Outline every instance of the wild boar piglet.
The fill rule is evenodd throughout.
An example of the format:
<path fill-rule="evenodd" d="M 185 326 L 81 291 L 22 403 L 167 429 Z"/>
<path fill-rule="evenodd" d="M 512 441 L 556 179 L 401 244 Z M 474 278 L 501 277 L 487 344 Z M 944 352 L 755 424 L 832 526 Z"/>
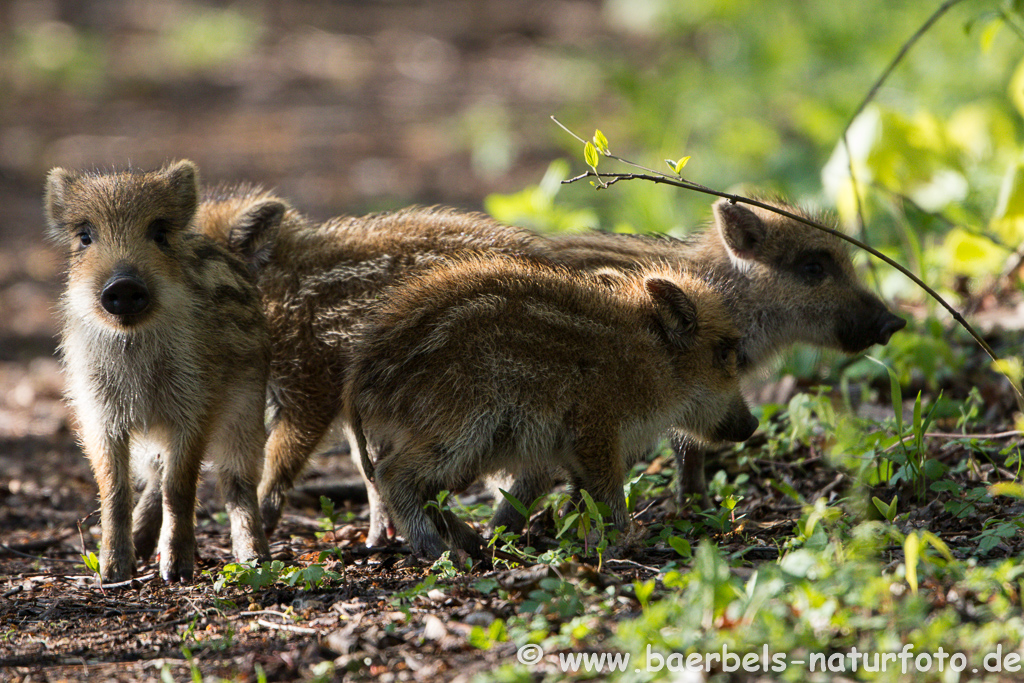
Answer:
<path fill-rule="evenodd" d="M 451 512 L 427 505 L 441 490 L 462 491 L 480 476 L 498 472 L 528 478 L 535 472 L 563 468 L 577 484 L 610 508 L 615 526 L 625 531 L 629 522 L 622 486 L 628 468 L 668 426 L 681 425 L 706 439 L 742 441 L 758 426 L 739 393 L 736 349 L 739 337 L 716 282 L 663 266 L 607 278 L 520 257 L 498 256 L 453 260 L 390 289 L 356 342 L 344 394 L 344 415 L 352 443 L 356 443 L 365 473 L 372 478 L 394 523 L 418 554 L 432 558 L 449 548 L 480 554 L 480 537 Z"/>
<path fill-rule="evenodd" d="M 194 511 L 201 464 L 206 453 L 214 455 L 230 523 L 234 557 L 241 561 L 269 558 L 269 548 L 260 522 L 256 492 L 263 458 L 265 397 L 269 347 L 264 316 L 248 265 L 217 243 L 192 231 L 197 202 L 197 169 L 190 161 L 180 161 L 155 172 L 75 172 L 55 167 L 47 176 L 45 200 L 49 236 L 67 255 L 67 283 L 59 305 L 62 322 L 61 358 L 82 444 L 95 474 L 101 497 L 100 573 L 106 582 L 124 581 L 134 575 L 136 560 L 158 550 L 160 574 L 167 582 L 192 579 L 195 550 Z M 145 482 L 133 512 L 133 468 Z"/>

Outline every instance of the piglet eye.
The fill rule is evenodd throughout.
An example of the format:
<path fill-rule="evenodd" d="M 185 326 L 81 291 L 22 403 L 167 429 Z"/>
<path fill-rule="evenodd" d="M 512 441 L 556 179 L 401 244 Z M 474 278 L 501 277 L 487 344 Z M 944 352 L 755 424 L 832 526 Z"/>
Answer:
<path fill-rule="evenodd" d="M 717 350 L 717 360 L 720 365 L 727 367 L 731 364 L 733 349 L 730 345 L 721 345 Z"/>
<path fill-rule="evenodd" d="M 92 244 L 93 240 L 92 229 L 92 225 L 87 222 L 83 222 L 77 226 L 77 230 L 76 237 L 79 242 L 79 248 L 82 249 Z"/>
<path fill-rule="evenodd" d="M 163 247 L 168 245 L 168 234 L 170 227 L 169 221 L 163 219 L 156 219 L 149 225 L 149 231 L 151 239 L 158 245 Z"/>
<path fill-rule="evenodd" d="M 801 272 L 807 277 L 813 279 L 821 279 L 825 273 L 823 265 L 818 260 L 810 260 L 802 264 L 800 268 Z"/>

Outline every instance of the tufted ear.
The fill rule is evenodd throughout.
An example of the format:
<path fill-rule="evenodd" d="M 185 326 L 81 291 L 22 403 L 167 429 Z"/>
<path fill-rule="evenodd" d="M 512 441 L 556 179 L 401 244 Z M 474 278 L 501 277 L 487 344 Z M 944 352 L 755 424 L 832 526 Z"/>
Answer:
<path fill-rule="evenodd" d="M 44 202 L 47 218 L 52 224 L 60 221 L 66 208 L 66 201 L 68 190 L 75 177 L 72 172 L 57 166 L 48 173 L 45 187 Z"/>
<path fill-rule="evenodd" d="M 644 280 L 645 288 L 656 304 L 656 316 L 661 329 L 672 343 L 684 347 L 690 345 L 698 333 L 697 309 L 690 297 L 672 281 L 663 278 L 651 277 Z"/>
<path fill-rule="evenodd" d="M 198 186 L 199 180 L 199 172 L 197 166 L 191 160 L 181 160 L 168 165 L 159 171 L 159 176 L 165 179 L 178 201 L 178 208 L 190 218 L 195 212 L 198 202 L 199 190 Z"/>
<path fill-rule="evenodd" d="M 254 203 L 238 214 L 232 222 L 228 237 L 228 245 L 231 251 L 247 260 L 254 270 L 260 270 L 270 259 L 280 226 L 288 207 L 284 202 L 276 199 L 264 199 Z"/>
<path fill-rule="evenodd" d="M 714 204 L 714 210 L 716 225 L 730 258 L 738 269 L 745 270 L 750 266 L 750 261 L 757 260 L 762 255 L 767 228 L 761 219 L 751 210 L 741 205 L 732 203 L 724 198 Z"/>
<path fill-rule="evenodd" d="M 57 166 L 48 173 L 44 191 L 44 210 L 47 223 L 46 235 L 49 239 L 57 241 L 61 240 L 63 234 L 60 228 L 63 222 L 67 207 L 67 200 L 70 188 L 76 178 L 75 174 Z"/>

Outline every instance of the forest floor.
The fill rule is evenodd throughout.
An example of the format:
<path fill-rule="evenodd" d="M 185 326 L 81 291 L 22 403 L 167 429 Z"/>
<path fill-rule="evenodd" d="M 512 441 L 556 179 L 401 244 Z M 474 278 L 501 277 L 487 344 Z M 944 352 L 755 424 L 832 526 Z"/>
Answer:
<path fill-rule="evenodd" d="M 558 561 L 511 563 L 498 559 L 463 572 L 450 565 L 428 566 L 417 562 L 400 546 L 370 553 L 364 547 L 367 513 L 364 496 L 346 453 L 330 453 L 317 458 L 290 501 L 281 524 L 271 539 L 273 557 L 284 563 L 258 577 L 228 576 L 222 569 L 231 560 L 228 533 L 213 484 L 204 482 L 198 513 L 199 566 L 192 585 L 164 585 L 150 564 L 139 565 L 139 578 L 122 587 L 103 587 L 83 564 L 82 553 L 96 550 L 99 534 L 96 488 L 88 464 L 71 432 L 59 368 L 45 335 L 25 341 L 0 367 L 0 679 L 22 681 L 183 680 L 195 675 L 233 680 L 353 679 L 404 680 L 469 680 L 517 660 L 513 639 L 479 644 L 491 624 L 533 609 L 552 576 L 578 590 L 578 603 L 552 622 L 594 609 L 606 610 L 604 623 L 586 641 L 587 648 L 596 648 L 620 623 L 641 613 L 635 583 L 662 578 L 667 565 L 684 571 L 688 565 L 666 539 L 665 528 L 687 528 L 694 547 L 706 533 L 740 577 L 778 559 L 807 512 L 799 500 L 854 501 L 874 494 L 886 501 L 908 493 L 885 487 L 861 491 L 848 473 L 816 450 L 824 434 L 779 453 L 778 420 L 774 420 L 742 450 L 730 450 L 709 461 L 709 477 L 724 468 L 729 481 L 742 482 L 740 499 L 720 533 L 698 523 L 693 509 L 677 514 L 671 488 L 671 457 L 664 453 L 647 468 L 647 480 L 655 483 L 633 509 L 647 532 L 646 544 L 599 559 L 594 553 L 568 551 L 559 556 L 550 514 L 534 518 L 532 546 L 551 549 Z M 925 527 L 941 538 L 958 558 L 976 555 L 986 519 L 1017 519 L 1024 507 L 1016 498 L 988 498 L 964 516 L 948 512 L 954 494 L 932 495 L 899 521 L 907 528 Z M 980 457 L 976 440 L 929 438 L 930 456 L 948 465 L 959 490 L 1019 478 L 993 458 Z M 53 278 L 30 256 L 6 261 L 5 292 L 17 291 L 20 302 L 42 300 L 54 294 Z M 993 433 L 1005 431 L 1012 401 L 1005 386 L 991 379 L 981 384 Z M 1024 537 L 1018 533 L 1001 538 L 985 551 L 989 561 L 1024 552 Z M 762 388 L 759 399 L 784 404 L 801 388 L 791 377 Z M 480 492 L 461 498 L 476 520 L 486 519 L 488 497 Z M 886 391 L 859 409 L 884 416 Z M 894 566 L 902 559 L 902 547 L 883 550 L 882 564 Z M 946 388 L 953 393 L 966 392 L 967 375 Z M 329 518 L 319 501 L 326 494 L 336 507 Z M 986 446 L 993 453 L 1007 445 L 997 437 Z M 315 572 L 288 575 L 294 567 Z"/>

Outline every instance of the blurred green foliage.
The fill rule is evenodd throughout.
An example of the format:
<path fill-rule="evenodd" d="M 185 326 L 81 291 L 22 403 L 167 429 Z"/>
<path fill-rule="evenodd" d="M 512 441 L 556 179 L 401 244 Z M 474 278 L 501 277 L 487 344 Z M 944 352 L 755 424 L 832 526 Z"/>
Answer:
<path fill-rule="evenodd" d="M 655 168 L 662 159 L 691 155 L 686 177 L 721 190 L 778 192 L 800 202 L 835 209 L 847 228 L 855 226 L 856 210 L 849 169 L 852 155 L 870 242 L 912 266 L 931 284 L 947 293 L 959 274 L 983 280 L 999 272 L 1012 250 L 1024 240 L 1024 143 L 1021 117 L 1024 112 L 1024 42 L 1014 4 L 963 2 L 946 14 L 917 42 L 849 130 L 850 156 L 840 141 L 850 117 L 894 55 L 940 3 L 894 3 L 872 0 L 857 5 L 857 17 L 885 17 L 885 21 L 852 21 L 848 5 L 820 1 L 774 3 L 770 16 L 754 1 L 607 0 L 604 7 L 609 24 L 638 38 L 638 50 L 622 50 L 596 40 L 594 48 L 601 72 L 599 96 L 584 109 L 557 113 L 575 131 L 604 130 L 616 154 Z M 711 198 L 633 181 L 594 194 L 582 182 L 557 196 L 561 206 L 593 208 L 602 229 L 689 232 L 707 215 Z M 545 224 L 541 213 L 490 199 L 501 220 L 529 216 L 534 224 Z M 903 279 L 884 277 L 885 294 L 921 299 L 921 293 Z M 552 128 L 579 172 L 585 169 L 576 141 Z M 551 229 L 565 228 L 562 220 L 548 224 Z"/>
<path fill-rule="evenodd" d="M 660 168 L 661 160 L 692 156 L 683 176 L 716 189 L 744 193 L 777 192 L 801 204 L 833 210 L 842 228 L 855 233 L 863 215 L 865 240 L 912 270 L 958 309 L 995 282 L 1024 243 L 1024 27 L 1018 1 L 962 2 L 939 19 L 913 46 L 856 119 L 850 119 L 884 69 L 941 3 L 894 3 L 872 0 L 857 5 L 857 17 L 885 17 L 885 21 L 851 21 L 850 7 L 829 2 L 780 2 L 768 16 L 760 3 L 749 1 L 608 0 L 604 7 L 611 23 L 643 40 L 637 51 L 607 51 L 600 57 L 604 94 L 587 110 L 557 113 L 567 127 L 581 133 L 602 128 L 614 153 L 648 167 Z M 498 219 L 555 230 L 584 227 L 572 212 L 587 206 L 603 230 L 686 233 L 700 227 L 714 198 L 634 180 L 596 191 L 581 182 L 562 190 L 553 206 L 537 212 L 525 200 L 533 190 L 487 200 Z M 896 336 L 883 355 L 893 361 L 902 380 L 923 379 L 931 386 L 963 368 L 963 355 L 949 345 L 949 315 L 906 277 L 885 266 L 873 268 L 870 280 L 885 297 L 923 305 L 930 320 Z M 784 369 L 805 376 L 828 371 L 820 353 L 796 350 L 785 361 Z M 585 172 L 588 163 L 578 141 L 553 128 L 572 160 L 573 173 Z M 601 171 L 634 171 L 603 160 Z M 855 254 L 856 263 L 867 263 L 867 254 Z M 842 140 L 848 123 L 849 153 Z"/>

